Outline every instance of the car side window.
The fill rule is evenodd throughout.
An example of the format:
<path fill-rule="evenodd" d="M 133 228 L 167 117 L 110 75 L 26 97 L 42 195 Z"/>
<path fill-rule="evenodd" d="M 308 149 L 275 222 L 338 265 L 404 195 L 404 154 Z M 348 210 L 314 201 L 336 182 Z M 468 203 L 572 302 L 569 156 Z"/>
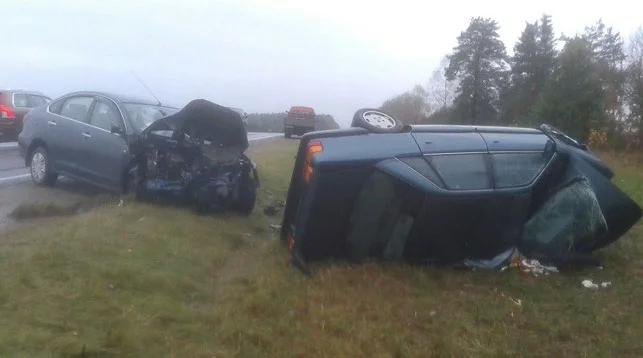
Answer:
<path fill-rule="evenodd" d="M 14 93 L 13 97 L 13 101 L 14 107 L 29 107 L 27 94 L 23 93 Z"/>
<path fill-rule="evenodd" d="M 111 131 L 113 125 L 123 130 L 123 124 L 120 115 L 114 106 L 102 101 L 97 101 L 92 111 L 89 124 L 103 129 L 107 131 Z"/>
<path fill-rule="evenodd" d="M 527 185 L 539 174 L 546 164 L 548 158 L 542 153 L 497 153 L 492 155 L 496 187 L 499 188 L 505 188 L 522 186 Z"/>
<path fill-rule="evenodd" d="M 31 108 L 37 107 L 45 104 L 49 102 L 48 101 L 46 97 L 32 94 L 28 94 L 28 103 Z"/>
<path fill-rule="evenodd" d="M 60 115 L 79 121 L 83 122 L 87 122 L 87 115 L 94 99 L 91 97 L 82 97 L 73 97 L 66 100 L 60 112 Z"/>
<path fill-rule="evenodd" d="M 57 100 L 59 101 L 52 102 L 49 107 L 49 110 L 51 113 L 60 114 L 62 107 L 64 103 L 64 100 Z"/>
<path fill-rule="evenodd" d="M 428 157 L 431 163 L 441 176 L 448 189 L 455 190 L 474 190 L 491 189 L 490 177 L 486 166 L 484 154 L 454 154 L 450 155 L 435 155 Z"/>

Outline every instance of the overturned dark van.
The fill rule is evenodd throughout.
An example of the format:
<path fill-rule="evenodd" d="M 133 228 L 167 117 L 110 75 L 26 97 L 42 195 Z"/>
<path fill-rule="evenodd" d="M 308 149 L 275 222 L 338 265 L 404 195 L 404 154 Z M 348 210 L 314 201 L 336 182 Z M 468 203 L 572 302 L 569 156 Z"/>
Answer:
<path fill-rule="evenodd" d="M 539 128 L 439 125 L 422 125 L 404 126 L 390 115 L 374 109 L 362 109 L 354 115 L 352 128 L 308 133 L 301 139 L 287 197 L 281 236 L 291 253 L 294 264 L 307 273 L 309 261 L 333 258 L 361 261 L 368 258 L 399 260 L 422 263 L 455 263 L 471 260 L 490 260 L 514 247 L 527 256 L 550 262 L 563 261 L 586 255 L 611 243 L 628 231 L 642 216 L 642 209 L 610 181 L 614 173 L 583 145 L 556 129 L 546 125 Z"/>

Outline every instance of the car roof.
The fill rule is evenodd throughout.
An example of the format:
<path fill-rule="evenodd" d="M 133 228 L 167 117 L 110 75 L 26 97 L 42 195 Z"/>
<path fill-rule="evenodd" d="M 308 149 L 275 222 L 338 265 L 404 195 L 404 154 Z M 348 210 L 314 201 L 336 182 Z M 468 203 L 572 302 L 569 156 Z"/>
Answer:
<path fill-rule="evenodd" d="M 33 94 L 42 95 L 48 97 L 50 97 L 41 92 L 42 91 L 23 89 L 14 89 L 6 88 L 2 88 L 1 87 L 0 92 L 18 93 L 19 92 Z"/>
<path fill-rule="evenodd" d="M 131 96 L 124 95 L 116 93 L 107 92 L 99 91 L 76 91 L 68 93 L 60 97 L 65 97 L 75 95 L 87 95 L 100 96 L 107 97 L 116 101 L 124 103 L 135 103 L 153 105 L 159 105 L 158 102 L 140 98 Z M 174 108 L 172 106 L 162 104 L 162 106 Z"/>

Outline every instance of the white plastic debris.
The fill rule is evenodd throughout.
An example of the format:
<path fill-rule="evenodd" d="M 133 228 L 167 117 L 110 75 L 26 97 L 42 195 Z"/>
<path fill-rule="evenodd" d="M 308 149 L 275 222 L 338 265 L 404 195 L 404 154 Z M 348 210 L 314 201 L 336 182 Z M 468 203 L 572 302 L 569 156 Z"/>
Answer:
<path fill-rule="evenodd" d="M 120 199 L 118 206 L 119 207 L 123 207 L 124 205 L 124 200 L 122 199 Z"/>
<path fill-rule="evenodd" d="M 584 280 L 580 283 L 584 286 L 583 287 L 590 289 L 598 289 L 599 287 L 598 285 L 592 282 L 592 280 L 591 280 L 585 279 L 587 280 Z"/>
<path fill-rule="evenodd" d="M 522 259 L 520 266 L 524 267 L 523 272 L 530 272 L 537 276 L 541 274 L 548 275 L 551 273 L 555 273 L 559 272 L 557 268 L 553 266 L 548 266 L 541 264 L 538 260 L 534 259 Z"/>
<path fill-rule="evenodd" d="M 611 281 L 605 281 L 607 282 L 602 282 L 601 285 L 602 288 L 606 288 L 610 286 L 611 286 Z"/>
<path fill-rule="evenodd" d="M 274 230 L 276 231 L 281 230 L 281 227 L 283 226 L 276 224 L 270 224 L 269 227 Z"/>

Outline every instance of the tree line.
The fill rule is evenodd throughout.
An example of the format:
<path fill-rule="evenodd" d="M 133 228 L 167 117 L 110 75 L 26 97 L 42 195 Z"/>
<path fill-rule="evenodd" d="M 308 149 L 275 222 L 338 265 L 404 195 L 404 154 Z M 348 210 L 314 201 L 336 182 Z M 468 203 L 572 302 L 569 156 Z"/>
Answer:
<path fill-rule="evenodd" d="M 471 19 L 469 26 L 457 36 L 457 44 L 432 73 L 426 86 L 419 85 L 384 102 L 380 109 L 390 112 L 407 124 L 433 123 L 523 126 L 535 127 L 543 123 L 551 124 L 583 142 L 598 146 L 610 145 L 621 149 L 643 147 L 643 27 L 626 40 L 616 31 L 599 20 L 574 36 L 556 35 L 551 17 L 545 14 L 535 22 L 528 22 L 513 47 L 513 55 L 509 55 L 498 34 L 499 24 L 490 18 L 476 17 Z"/>
<path fill-rule="evenodd" d="M 275 113 L 249 113 L 247 119 L 247 131 L 260 132 L 267 132 L 284 133 L 284 119 L 287 115 L 286 112 L 277 112 Z M 336 122 L 333 116 L 326 114 L 317 114 L 315 126 L 316 130 L 323 130 L 340 128 Z"/>

